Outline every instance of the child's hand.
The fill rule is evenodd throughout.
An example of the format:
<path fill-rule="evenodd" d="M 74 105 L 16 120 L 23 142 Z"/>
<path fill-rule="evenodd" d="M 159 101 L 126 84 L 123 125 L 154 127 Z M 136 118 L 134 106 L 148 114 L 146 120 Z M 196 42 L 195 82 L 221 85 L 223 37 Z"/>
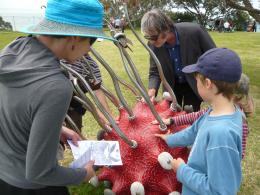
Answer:
<path fill-rule="evenodd" d="M 165 142 L 166 140 L 166 136 L 167 138 L 168 134 L 154 134 L 154 136 L 158 137 L 164 140 Z"/>
<path fill-rule="evenodd" d="M 84 182 L 87 182 L 93 177 L 96 175 L 94 169 L 93 170 L 94 162 L 95 161 L 90 160 L 92 161 L 89 161 L 85 167 L 84 167 L 87 172 L 87 174 L 84 180 L 86 181 Z"/>
<path fill-rule="evenodd" d="M 178 159 L 173 159 L 171 162 L 172 167 L 175 172 L 177 172 L 178 169 L 180 165 L 184 163 L 185 164 L 184 160 L 181 158 L 176 158 Z"/>

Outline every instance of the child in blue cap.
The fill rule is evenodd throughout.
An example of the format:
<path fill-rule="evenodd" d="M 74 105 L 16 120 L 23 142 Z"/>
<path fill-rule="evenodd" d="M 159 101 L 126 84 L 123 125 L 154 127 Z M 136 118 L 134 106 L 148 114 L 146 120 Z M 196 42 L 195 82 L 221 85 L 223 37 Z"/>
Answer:
<path fill-rule="evenodd" d="M 0 53 L 0 132 L 0 193 L 6 195 L 37 195 L 41 194 L 48 195 L 65 195 L 69 194 L 68 189 L 64 186 L 81 183 L 88 180 L 95 175 L 93 168 L 93 161 L 89 162 L 83 169 L 73 169 L 65 167 L 59 165 L 56 158 L 57 151 L 60 138 L 72 139 L 75 143 L 79 138 L 76 134 L 68 130 L 61 129 L 72 95 L 73 89 L 70 81 L 63 73 L 58 62 L 62 59 L 72 63 L 89 52 L 90 46 L 96 38 L 111 39 L 104 34 L 102 30 L 104 13 L 102 4 L 97 0 L 49 0 L 48 2 L 44 19 L 36 25 L 32 25 L 20 31 L 30 34 L 28 37 L 20 37 L 15 40 L 4 48 Z"/>
<path fill-rule="evenodd" d="M 196 64 L 188 66 L 183 69 L 183 73 L 194 73 L 197 81 L 197 85 L 198 91 L 203 100 L 210 104 L 211 108 L 203 115 L 191 126 L 178 133 L 172 134 L 156 134 L 156 136 L 164 140 L 171 147 L 186 146 L 193 145 L 187 164 L 180 158 L 172 160 L 171 164 L 174 170 L 177 174 L 177 179 L 183 184 L 182 195 L 216 194 L 227 195 L 236 194 L 239 189 L 241 181 L 242 136 L 242 112 L 235 106 L 233 98 L 242 72 L 241 62 L 239 56 L 234 52 L 225 48 L 214 48 L 203 54 L 198 60 Z"/>

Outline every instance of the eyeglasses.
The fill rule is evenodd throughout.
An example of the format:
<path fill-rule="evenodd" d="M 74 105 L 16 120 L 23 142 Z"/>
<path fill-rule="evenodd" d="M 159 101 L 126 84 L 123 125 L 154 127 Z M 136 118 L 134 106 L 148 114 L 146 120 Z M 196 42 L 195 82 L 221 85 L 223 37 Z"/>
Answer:
<path fill-rule="evenodd" d="M 158 39 L 159 35 L 144 35 L 144 38 L 151 41 L 156 41 Z"/>

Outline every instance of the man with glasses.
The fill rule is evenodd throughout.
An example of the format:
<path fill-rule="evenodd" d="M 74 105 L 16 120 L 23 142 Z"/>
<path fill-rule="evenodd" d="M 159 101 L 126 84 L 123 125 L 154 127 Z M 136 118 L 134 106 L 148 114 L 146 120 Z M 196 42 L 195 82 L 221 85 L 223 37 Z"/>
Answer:
<path fill-rule="evenodd" d="M 144 15 L 141 22 L 141 28 L 144 38 L 148 40 L 148 45 L 153 51 L 161 63 L 164 74 L 167 81 L 174 91 L 179 105 L 192 105 L 195 112 L 198 111 L 200 107 L 201 101 L 196 88 L 196 82 L 193 75 L 189 74 L 185 74 L 181 71 L 184 66 L 196 63 L 198 59 L 203 53 L 212 48 L 217 47 L 209 35 L 200 25 L 186 22 L 174 24 L 172 20 L 161 11 L 157 9 L 153 9 Z M 153 101 L 158 91 L 161 82 L 158 70 L 154 61 L 150 56 L 149 83 L 148 93 L 152 101 Z M 165 91 L 164 85 L 163 90 Z"/>

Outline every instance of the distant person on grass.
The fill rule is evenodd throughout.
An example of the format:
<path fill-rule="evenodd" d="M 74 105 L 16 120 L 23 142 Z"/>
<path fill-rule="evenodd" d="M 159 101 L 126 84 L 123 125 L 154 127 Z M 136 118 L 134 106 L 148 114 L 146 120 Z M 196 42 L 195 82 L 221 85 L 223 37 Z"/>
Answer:
<path fill-rule="evenodd" d="M 252 28 L 252 32 L 257 32 L 257 28 L 256 21 L 255 19 L 253 22 Z"/>
<path fill-rule="evenodd" d="M 68 129 L 61 127 L 63 122 L 71 100 L 73 90 L 70 80 L 63 74 L 59 63 L 62 58 L 72 63 L 88 53 L 93 39 L 100 38 L 109 39 L 102 31 L 104 10 L 99 1 L 95 0 L 82 1 L 78 0 L 71 1 L 67 0 L 49 0 L 46 9 L 45 18 L 37 24 L 24 29 L 21 31 L 30 34 L 28 37 L 19 37 L 3 49 L 0 54 L 0 133 L 0 193 L 6 195 L 69 195 L 66 185 L 79 184 L 84 181 L 89 181 L 89 179 L 95 175 L 93 168 L 94 161 L 90 161 L 84 168 L 78 169 L 73 169 L 60 166 L 57 161 L 56 157 L 58 145 L 61 138 L 73 139 L 74 143 L 79 139 L 76 133 Z"/>
<path fill-rule="evenodd" d="M 200 57 L 195 65 L 186 66 L 183 70 L 186 73 L 192 73 L 196 75 L 197 85 L 198 91 L 203 100 L 211 105 L 211 108 L 203 115 L 191 126 L 179 132 L 172 134 L 156 134 L 156 136 L 164 140 L 171 147 L 186 146 L 193 145 L 189 156 L 187 164 L 180 158 L 171 160 L 171 164 L 174 170 L 177 174 L 177 180 L 183 184 L 182 189 L 182 195 L 206 195 L 214 194 L 229 195 L 237 193 L 241 184 L 242 174 L 241 170 L 242 148 L 242 114 L 240 110 L 235 104 L 233 98 L 241 76 L 242 68 L 239 56 L 234 52 L 225 48 L 215 48 L 206 52 Z"/>

